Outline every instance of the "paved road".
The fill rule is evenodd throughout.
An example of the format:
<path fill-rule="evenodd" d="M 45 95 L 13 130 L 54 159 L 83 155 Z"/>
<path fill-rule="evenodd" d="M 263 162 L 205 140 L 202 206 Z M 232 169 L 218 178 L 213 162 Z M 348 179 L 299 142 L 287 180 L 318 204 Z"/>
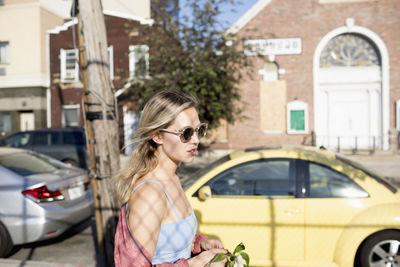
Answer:
<path fill-rule="evenodd" d="M 75 226 L 60 237 L 53 239 L 16 247 L 13 251 L 11 256 L 6 260 L 0 260 L 0 266 L 9 267 L 29 267 L 48 267 L 52 266 L 75 267 L 89 267 L 96 266 L 96 253 L 95 251 L 93 230 L 94 224 L 94 218 L 91 218 L 80 224 Z"/>
<path fill-rule="evenodd" d="M 17 247 L 9 258 L 5 260 L 0 260 L 0 267 L 62 267 L 91 267 L 96 266 L 96 255 L 94 243 L 94 220 L 92 219 L 74 227 L 64 235 L 56 239 Z M 400 186 L 400 156 L 388 157 L 351 157 L 377 172 L 389 177 Z M 182 175 L 188 175 L 209 162 L 211 157 L 208 158 L 204 157 L 196 159 L 194 163 L 184 166 L 181 170 Z M 122 164 L 126 163 L 126 158 L 122 157 Z"/>

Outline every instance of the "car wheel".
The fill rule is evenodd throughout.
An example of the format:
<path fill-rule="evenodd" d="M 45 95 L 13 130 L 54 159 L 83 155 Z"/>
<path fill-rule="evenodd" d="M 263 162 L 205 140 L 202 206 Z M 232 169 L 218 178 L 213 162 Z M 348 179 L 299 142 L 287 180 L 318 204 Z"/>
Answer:
<path fill-rule="evenodd" d="M 367 239 L 360 252 L 360 257 L 361 267 L 371 267 L 400 266 L 400 232 L 391 230 L 392 231 L 386 231 L 376 235 L 372 236 L 371 238 Z"/>
<path fill-rule="evenodd" d="M 13 245 L 11 239 L 7 230 L 1 222 L 0 223 L 0 258 L 7 256 L 13 247 Z"/>
<path fill-rule="evenodd" d="M 67 159 L 62 161 L 64 162 L 62 163 L 68 164 L 75 167 L 79 167 L 79 165 L 75 160 Z"/>

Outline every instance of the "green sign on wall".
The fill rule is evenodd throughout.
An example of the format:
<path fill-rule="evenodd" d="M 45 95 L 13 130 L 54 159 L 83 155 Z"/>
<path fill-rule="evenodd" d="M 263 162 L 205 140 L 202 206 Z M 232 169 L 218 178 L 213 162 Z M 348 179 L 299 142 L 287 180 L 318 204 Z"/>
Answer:
<path fill-rule="evenodd" d="M 305 129 L 305 111 L 303 110 L 290 110 L 290 128 L 291 130 L 304 131 Z"/>

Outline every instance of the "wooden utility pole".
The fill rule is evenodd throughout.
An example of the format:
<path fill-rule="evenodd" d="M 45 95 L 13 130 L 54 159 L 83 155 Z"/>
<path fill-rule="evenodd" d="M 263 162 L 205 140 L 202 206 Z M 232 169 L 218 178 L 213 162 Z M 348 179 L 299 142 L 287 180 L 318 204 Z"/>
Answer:
<path fill-rule="evenodd" d="M 100 257 L 106 266 L 113 266 L 113 247 L 114 233 L 119 212 L 119 209 L 111 180 L 112 175 L 119 169 L 119 141 L 116 100 L 112 91 L 109 64 L 108 49 L 104 17 L 100 0 L 81 0 L 79 3 L 78 30 L 80 50 L 79 56 L 81 69 L 81 76 L 84 86 L 85 120 L 90 158 L 90 171 L 93 190 L 95 210 L 97 238 Z"/>

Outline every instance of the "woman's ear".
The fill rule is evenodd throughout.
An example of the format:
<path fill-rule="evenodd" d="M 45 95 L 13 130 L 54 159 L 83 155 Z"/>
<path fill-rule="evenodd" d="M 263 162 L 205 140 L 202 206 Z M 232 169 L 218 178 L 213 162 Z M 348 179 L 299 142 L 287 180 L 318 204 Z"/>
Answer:
<path fill-rule="evenodd" d="M 157 132 L 159 133 L 157 133 L 152 136 L 152 139 L 156 144 L 161 145 L 163 143 L 163 139 L 161 133 Z"/>

